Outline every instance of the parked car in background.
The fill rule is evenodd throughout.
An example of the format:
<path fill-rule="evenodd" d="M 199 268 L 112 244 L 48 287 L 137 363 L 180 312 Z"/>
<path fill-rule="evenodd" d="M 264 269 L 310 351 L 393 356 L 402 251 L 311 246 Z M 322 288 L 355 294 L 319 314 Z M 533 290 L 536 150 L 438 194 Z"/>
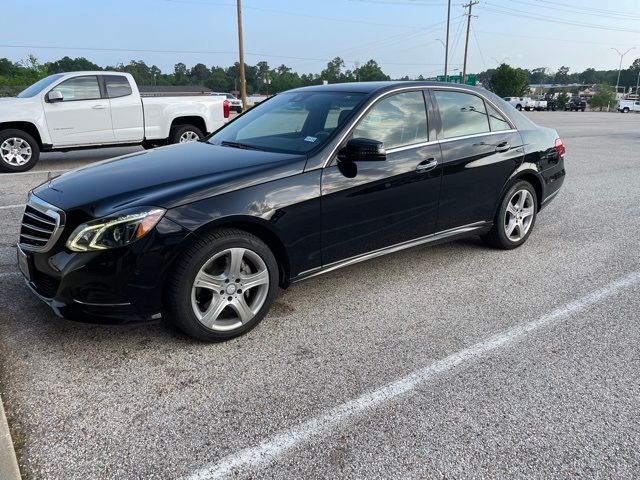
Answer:
<path fill-rule="evenodd" d="M 557 109 L 557 102 L 553 94 L 549 93 L 546 93 L 542 98 L 542 100 L 545 100 L 547 105 L 546 106 L 546 110 L 556 111 Z"/>
<path fill-rule="evenodd" d="M 573 97 L 565 104 L 564 109 L 566 111 L 580 111 L 585 112 L 587 104 L 583 98 L 579 97 Z"/>
<path fill-rule="evenodd" d="M 523 110 L 523 109 L 527 111 L 535 109 L 535 102 L 529 97 L 504 97 L 504 100 L 513 106 L 519 111 Z"/>
<path fill-rule="evenodd" d="M 428 82 L 366 82 L 306 87 L 279 94 L 235 119 L 207 140 L 136 153 L 63 174 L 39 186 L 29 194 L 18 241 L 18 263 L 32 290 L 61 316 L 84 321 L 106 322 L 162 318 L 204 342 L 225 340 L 247 332 L 265 317 L 280 287 L 365 260 L 408 248 L 478 234 L 491 246 L 511 250 L 525 243 L 533 231 L 538 213 L 558 194 L 565 177 L 563 143 L 555 130 L 538 126 L 487 90 L 465 86 Z M 506 261 L 518 265 L 517 255 Z"/>
<path fill-rule="evenodd" d="M 616 108 L 619 112 L 625 113 L 632 112 L 640 112 L 640 100 L 628 99 L 622 99 L 618 101 Z"/>
<path fill-rule="evenodd" d="M 546 100 L 542 99 L 536 99 L 538 100 L 533 100 L 534 104 L 533 110 L 538 111 L 548 110 L 548 105 Z"/>
<path fill-rule="evenodd" d="M 242 101 L 230 93 L 212 92 L 211 95 L 218 96 L 222 96 L 226 98 L 229 102 L 230 109 L 238 113 L 242 113 Z"/>
<path fill-rule="evenodd" d="M 94 71 L 55 74 L 40 80 L 23 91 L 15 98 L 0 98 L 0 170 L 17 172 L 31 169 L 38 162 L 41 151 L 65 151 L 73 149 L 130 145 L 157 146 L 167 144 L 195 141 L 216 130 L 226 122 L 229 116 L 229 102 L 224 98 L 207 96 L 153 97 L 141 97 L 135 81 L 130 74 L 118 72 Z"/>

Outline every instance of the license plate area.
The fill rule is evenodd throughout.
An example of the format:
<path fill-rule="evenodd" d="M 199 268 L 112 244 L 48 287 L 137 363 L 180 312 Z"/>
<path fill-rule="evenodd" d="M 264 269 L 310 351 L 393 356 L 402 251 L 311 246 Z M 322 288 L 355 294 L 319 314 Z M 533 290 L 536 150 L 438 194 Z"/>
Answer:
<path fill-rule="evenodd" d="M 17 255 L 18 265 L 19 269 L 24 276 L 28 281 L 31 281 L 30 264 L 29 256 L 18 247 L 17 250 Z"/>

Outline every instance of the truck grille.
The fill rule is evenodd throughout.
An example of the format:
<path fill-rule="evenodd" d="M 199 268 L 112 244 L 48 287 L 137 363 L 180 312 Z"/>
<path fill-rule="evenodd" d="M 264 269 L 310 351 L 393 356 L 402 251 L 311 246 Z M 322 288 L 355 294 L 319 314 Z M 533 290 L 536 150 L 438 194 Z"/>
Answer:
<path fill-rule="evenodd" d="M 50 249 L 56 241 L 62 232 L 64 225 L 64 213 L 56 207 L 45 202 L 34 195 L 31 194 L 26 205 L 20 232 L 19 244 L 22 249 L 26 251 L 44 252 Z"/>

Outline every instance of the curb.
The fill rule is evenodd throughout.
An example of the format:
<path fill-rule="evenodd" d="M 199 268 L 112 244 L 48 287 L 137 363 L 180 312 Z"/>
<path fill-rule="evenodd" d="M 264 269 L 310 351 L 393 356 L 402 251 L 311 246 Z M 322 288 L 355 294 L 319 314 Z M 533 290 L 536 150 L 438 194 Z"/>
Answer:
<path fill-rule="evenodd" d="M 5 414 L 1 396 L 0 397 L 0 478 L 4 480 L 20 480 L 21 478 L 17 461 L 8 425 Z"/>

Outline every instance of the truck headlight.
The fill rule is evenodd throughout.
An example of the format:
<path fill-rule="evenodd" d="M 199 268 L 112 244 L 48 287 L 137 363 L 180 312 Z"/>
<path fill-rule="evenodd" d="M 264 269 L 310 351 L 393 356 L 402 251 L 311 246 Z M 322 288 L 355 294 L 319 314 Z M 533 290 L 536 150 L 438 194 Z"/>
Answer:
<path fill-rule="evenodd" d="M 67 248 L 75 252 L 96 251 L 120 247 L 127 245 L 143 237 L 153 229 L 167 210 L 158 208 L 148 208 L 141 210 L 133 210 L 98 219 L 78 226 L 70 236 L 66 244 Z"/>

